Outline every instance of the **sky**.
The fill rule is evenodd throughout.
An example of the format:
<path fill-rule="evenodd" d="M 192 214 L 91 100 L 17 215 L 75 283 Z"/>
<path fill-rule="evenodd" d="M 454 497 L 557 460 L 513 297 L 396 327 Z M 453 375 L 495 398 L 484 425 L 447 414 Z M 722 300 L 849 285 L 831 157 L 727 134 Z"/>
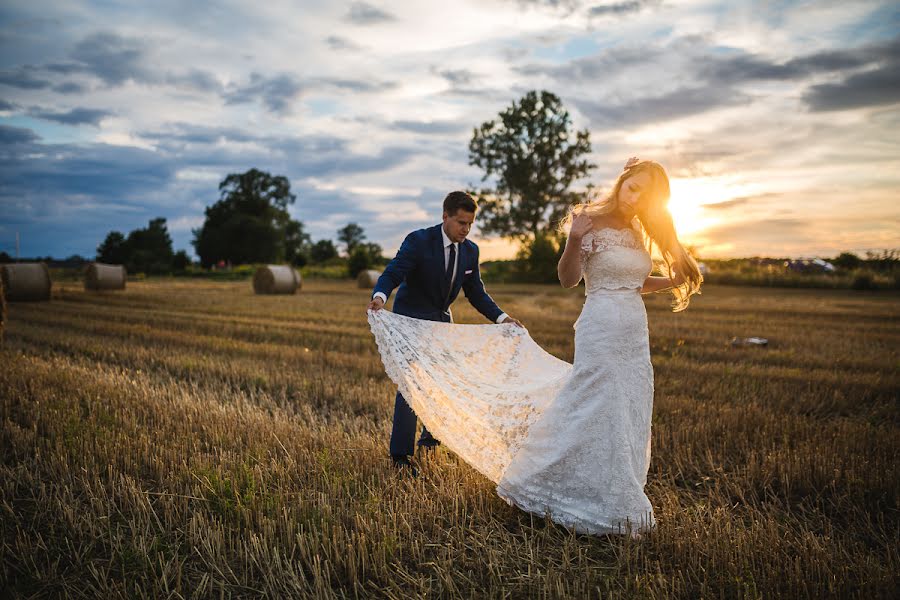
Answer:
<path fill-rule="evenodd" d="M 483 187 L 481 170 L 469 165 L 468 146 L 473 130 L 531 90 L 549 90 L 561 98 L 575 129 L 589 130 L 595 170 L 575 187 L 609 187 L 630 155 L 656 160 L 668 170 L 672 187 L 671 209 L 681 240 L 703 258 L 751 256 L 822 256 L 900 248 L 900 3 L 893 1 L 829 1 L 631 0 L 596 2 L 572 0 L 332 1 L 147 2 L 28 0 L 0 5 L 0 250 L 13 255 L 18 231 L 21 256 L 92 257 L 109 230 L 130 231 L 165 216 L 175 247 L 193 254 L 191 229 L 202 225 L 205 207 L 219 199 L 218 184 L 226 175 L 255 168 L 288 177 L 297 198 L 289 210 L 315 239 L 334 239 L 341 226 L 354 221 L 391 256 L 409 231 L 440 222 L 442 198 L 451 190 Z M 513 257 L 516 246 L 475 232 L 471 236 L 481 247 L 483 260 Z"/>

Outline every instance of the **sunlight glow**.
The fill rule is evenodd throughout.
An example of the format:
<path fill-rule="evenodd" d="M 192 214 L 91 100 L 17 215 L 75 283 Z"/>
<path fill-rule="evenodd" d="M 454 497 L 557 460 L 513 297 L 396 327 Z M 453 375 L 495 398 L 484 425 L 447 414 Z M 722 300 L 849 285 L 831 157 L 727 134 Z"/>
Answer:
<path fill-rule="evenodd" d="M 706 177 L 702 178 L 680 179 L 670 179 L 671 195 L 669 206 L 678 235 L 685 243 L 690 243 L 691 237 L 723 222 L 722 216 L 711 212 L 703 207 L 717 204 L 753 194 L 754 190 L 748 185 L 723 177 Z"/>

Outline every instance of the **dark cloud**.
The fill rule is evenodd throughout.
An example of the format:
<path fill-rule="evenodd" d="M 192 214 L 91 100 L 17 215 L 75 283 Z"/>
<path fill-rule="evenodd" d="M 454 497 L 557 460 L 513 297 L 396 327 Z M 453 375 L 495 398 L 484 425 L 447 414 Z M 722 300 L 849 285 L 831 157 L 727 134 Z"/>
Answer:
<path fill-rule="evenodd" d="M 357 51 L 361 50 L 361 47 L 352 41 L 339 36 L 331 35 L 326 38 L 325 42 L 331 50 L 340 51 Z"/>
<path fill-rule="evenodd" d="M 174 123 L 160 131 L 144 131 L 137 134 L 140 138 L 160 143 L 164 143 L 214 144 L 222 142 L 233 142 L 242 143 L 260 140 L 259 137 L 233 127 L 210 127 L 185 123 Z"/>
<path fill-rule="evenodd" d="M 83 108 L 77 108 L 63 112 L 35 109 L 29 111 L 29 115 L 36 118 L 47 120 L 67 125 L 78 125 L 87 124 L 97 126 L 105 118 L 112 115 L 113 113 L 103 110 Z"/>
<path fill-rule="evenodd" d="M 29 129 L 25 128 L 16 127 L 0 124 L 0 152 L 7 159 L 9 156 L 6 151 L 7 146 L 32 143 L 40 140 L 39 136 Z"/>
<path fill-rule="evenodd" d="M 344 19 L 347 22 L 357 25 L 370 25 L 397 20 L 395 16 L 385 11 L 365 2 L 354 2 L 351 6 L 347 14 Z"/>
<path fill-rule="evenodd" d="M 630 0 L 632 1 L 616 2 L 592 6 L 588 11 L 589 16 L 593 17 L 610 16 L 621 16 L 639 11 L 645 6 L 652 4 L 657 4 L 658 2 L 643 0 Z"/>
<path fill-rule="evenodd" d="M 0 72 L 0 85 L 4 85 L 16 88 L 34 90 L 48 88 L 52 83 L 46 79 L 37 77 L 34 74 L 36 67 L 29 65 L 19 67 L 14 70 Z"/>
<path fill-rule="evenodd" d="M 75 253 L 89 256 L 111 228 L 126 231 L 142 225 L 157 215 L 187 223 L 202 217 L 203 207 L 217 200 L 217 181 L 177 178 L 179 171 L 216 173 L 219 178 L 254 167 L 289 177 L 299 198 L 291 213 L 307 223 L 329 223 L 325 232 L 312 228 L 314 237 L 334 235 L 331 223 L 339 213 L 341 225 L 354 220 L 365 225 L 376 220 L 364 200 L 344 192 L 315 190 L 302 185 L 306 178 L 324 178 L 382 171 L 407 163 L 423 149 L 415 146 L 386 145 L 374 154 L 360 154 L 352 149 L 350 140 L 329 136 L 265 136 L 231 127 L 200 127 L 180 122 L 138 135 L 153 142 L 156 150 L 101 144 L 44 144 L 28 129 L 0 125 L 0 202 L 4 215 L 3 224 L 9 226 L 13 221 L 5 216 L 14 211 L 16 227 L 31 244 L 30 254 L 65 256 Z M 190 248 L 189 227 L 172 233 L 176 248 Z"/>
<path fill-rule="evenodd" d="M 378 92 L 396 88 L 397 84 L 393 82 L 376 82 L 363 80 L 359 80 L 335 78 L 317 78 L 309 81 L 310 87 L 329 87 L 363 93 L 364 92 Z"/>
<path fill-rule="evenodd" d="M 36 198 L 45 196 L 50 199 L 82 194 L 111 201 L 123 201 L 145 190 L 159 189 L 173 177 L 179 165 L 155 152 L 133 147 L 98 144 L 79 145 L 67 144 L 39 144 L 31 137 L 31 148 L 14 149 L 15 154 L 7 154 L 0 170 L 3 194 Z M 33 132 L 23 130 L 33 137 Z"/>
<path fill-rule="evenodd" d="M 192 69 L 187 72 L 182 74 L 168 73 L 165 78 L 165 82 L 178 88 L 194 90 L 203 92 L 222 93 L 223 89 L 223 85 L 215 75 L 211 72 L 199 69 Z"/>
<path fill-rule="evenodd" d="M 774 193 L 767 193 L 758 195 L 738 197 L 722 202 L 706 203 L 701 205 L 704 209 L 713 210 L 724 210 L 731 209 L 735 207 L 753 203 L 760 200 L 770 200 L 776 197 L 782 196 L 782 194 Z"/>
<path fill-rule="evenodd" d="M 363 80 L 335 78 L 315 78 L 303 81 L 291 74 L 282 74 L 271 77 L 266 77 L 257 73 L 252 73 L 249 83 L 231 89 L 222 95 L 228 104 L 240 104 L 259 100 L 272 112 L 283 114 L 290 114 L 293 103 L 303 94 L 312 91 L 327 89 L 335 89 L 361 93 L 378 92 L 397 87 L 395 82 L 379 82 Z"/>
<path fill-rule="evenodd" d="M 51 72 L 65 75 L 69 75 L 86 71 L 85 70 L 85 66 L 82 64 L 71 62 L 64 63 L 51 63 L 43 65 L 43 69 Z"/>
<path fill-rule="evenodd" d="M 562 64 L 530 64 L 514 67 L 515 71 L 527 77 L 545 75 L 563 82 L 584 82 L 593 83 L 604 78 L 608 78 L 625 70 L 635 66 L 654 63 L 664 57 L 672 49 L 658 46 L 619 46 L 605 49 L 597 54 L 572 60 Z M 696 44 L 690 40 L 683 40 L 681 45 Z"/>
<path fill-rule="evenodd" d="M 581 0 L 513 0 L 521 9 L 530 9 L 537 8 L 542 9 L 563 10 L 570 14 L 582 5 Z"/>
<path fill-rule="evenodd" d="M 900 60 L 885 67 L 851 75 L 839 83 L 815 85 L 810 87 L 802 98 L 812 111 L 832 111 L 893 104 L 900 102 Z"/>
<path fill-rule="evenodd" d="M 257 73 L 252 73 L 249 83 L 226 92 L 224 98 L 227 104 L 238 104 L 251 102 L 259 100 L 271 111 L 277 113 L 288 113 L 292 104 L 300 95 L 305 88 L 297 78 L 289 74 L 283 74 L 270 77 L 266 77 Z"/>
<path fill-rule="evenodd" d="M 678 89 L 660 96 L 639 98 L 625 102 L 617 103 L 603 101 L 573 100 L 580 111 L 589 117 L 593 126 L 604 126 L 608 128 L 617 128 L 638 123 L 649 123 L 679 118 L 708 111 L 715 108 L 748 102 L 749 98 L 727 87 L 690 87 Z"/>
<path fill-rule="evenodd" d="M 446 80 L 455 86 L 465 86 L 471 84 L 476 79 L 476 75 L 471 71 L 467 69 L 457 69 L 455 70 L 449 69 L 443 70 L 432 70 L 438 75 Z"/>
<path fill-rule="evenodd" d="M 401 120 L 392 122 L 389 126 L 394 129 L 412 132 L 422 134 L 451 134 L 458 133 L 469 130 L 470 126 L 466 123 L 450 121 L 418 121 Z"/>
<path fill-rule="evenodd" d="M 18 105 L 4 100 L 0 99 L 0 111 L 10 111 L 18 109 Z"/>
<path fill-rule="evenodd" d="M 146 51 L 144 44 L 140 40 L 126 38 L 110 32 L 100 32 L 87 37 L 77 44 L 72 53 L 72 58 L 83 65 L 84 70 L 94 75 L 110 85 L 120 85 L 129 80 L 140 81 L 151 81 L 155 79 L 142 62 Z"/>
<path fill-rule="evenodd" d="M 54 85 L 53 90 L 58 93 L 65 94 L 79 94 L 83 93 L 88 90 L 84 85 L 74 82 L 64 82 L 60 84 Z"/>
<path fill-rule="evenodd" d="M 730 84 L 762 80 L 801 80 L 817 74 L 839 72 L 873 65 L 885 62 L 896 63 L 900 52 L 900 41 L 894 40 L 887 43 L 872 44 L 855 48 L 822 51 L 794 58 L 784 62 L 776 62 L 754 55 L 742 53 L 726 57 L 710 55 L 703 62 L 704 66 L 699 70 L 698 75 L 711 82 Z"/>

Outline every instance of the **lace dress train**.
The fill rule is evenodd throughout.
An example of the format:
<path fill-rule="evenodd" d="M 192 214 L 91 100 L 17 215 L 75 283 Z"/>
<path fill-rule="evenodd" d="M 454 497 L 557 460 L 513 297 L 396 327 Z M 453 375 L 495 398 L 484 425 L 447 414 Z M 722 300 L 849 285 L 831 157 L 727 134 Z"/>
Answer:
<path fill-rule="evenodd" d="M 368 316 L 387 372 L 419 418 L 444 445 L 497 484 L 497 493 L 511 504 L 538 515 L 550 514 L 551 519 L 580 533 L 638 533 L 655 525 L 651 505 L 643 490 L 649 466 L 653 382 L 646 314 L 639 290 L 651 268 L 650 258 L 632 230 L 601 229 L 585 236 L 582 247 L 582 263 L 586 286 L 586 302 L 575 325 L 575 357 L 573 366 L 541 350 L 524 329 L 511 325 L 458 325 L 418 320 L 381 310 Z"/>

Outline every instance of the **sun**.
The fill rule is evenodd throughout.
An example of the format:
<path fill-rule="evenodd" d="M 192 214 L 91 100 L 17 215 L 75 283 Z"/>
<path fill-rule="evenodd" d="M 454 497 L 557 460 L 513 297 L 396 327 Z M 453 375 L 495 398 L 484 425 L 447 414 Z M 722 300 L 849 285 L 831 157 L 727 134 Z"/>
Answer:
<path fill-rule="evenodd" d="M 721 177 L 684 178 L 682 179 L 674 178 L 670 179 L 671 196 L 668 206 L 678 234 L 682 241 L 690 242 L 690 238 L 702 233 L 706 230 L 725 221 L 724 215 L 715 214 L 706 207 L 751 194 L 748 186 L 729 178 Z"/>

